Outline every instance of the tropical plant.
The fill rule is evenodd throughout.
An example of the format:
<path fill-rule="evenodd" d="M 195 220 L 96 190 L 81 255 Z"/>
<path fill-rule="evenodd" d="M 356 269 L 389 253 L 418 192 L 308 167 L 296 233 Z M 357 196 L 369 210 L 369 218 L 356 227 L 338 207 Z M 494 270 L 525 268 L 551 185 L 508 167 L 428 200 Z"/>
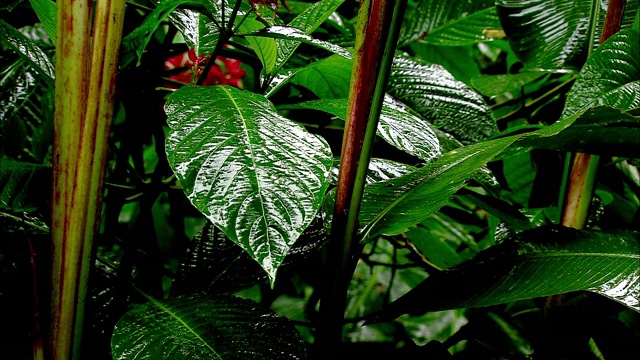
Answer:
<path fill-rule="evenodd" d="M 640 13 L 638 0 L 549 1 L 535 0 L 288 1 L 266 0 L 115 0 L 12 0 L 1 6 L 0 93 L 0 299 L 8 334 L 3 337 L 1 359 L 326 359 L 340 354 L 373 357 L 397 356 L 444 359 L 628 359 L 640 356 L 640 351 L 640 202 Z"/>

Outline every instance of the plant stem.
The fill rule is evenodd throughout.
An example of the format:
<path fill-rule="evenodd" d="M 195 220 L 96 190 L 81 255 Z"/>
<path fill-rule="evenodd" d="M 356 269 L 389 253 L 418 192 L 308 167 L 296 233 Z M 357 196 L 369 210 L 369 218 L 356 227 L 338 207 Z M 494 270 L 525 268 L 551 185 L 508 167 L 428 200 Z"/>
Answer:
<path fill-rule="evenodd" d="M 320 307 L 321 320 L 315 342 L 323 353 L 323 359 L 336 351 L 341 341 L 347 290 L 359 255 L 360 248 L 357 236 L 358 224 L 358 215 L 373 143 L 375 139 L 378 120 L 401 22 L 406 6 L 406 0 L 363 0 L 359 8 L 353 71 L 351 81 L 348 107 L 337 188 L 328 258 L 327 285 L 323 292 Z"/>
<path fill-rule="evenodd" d="M 121 41 L 125 0 L 100 0 L 96 1 L 94 36 L 90 38 L 91 18 L 90 2 L 66 0 L 57 2 L 56 86 L 55 94 L 52 220 L 52 258 L 51 321 L 48 345 L 51 359 L 78 359 L 80 352 L 80 345 L 89 271 L 92 263 L 93 240 L 99 220 L 109 131 L 112 113 L 119 45 Z"/>

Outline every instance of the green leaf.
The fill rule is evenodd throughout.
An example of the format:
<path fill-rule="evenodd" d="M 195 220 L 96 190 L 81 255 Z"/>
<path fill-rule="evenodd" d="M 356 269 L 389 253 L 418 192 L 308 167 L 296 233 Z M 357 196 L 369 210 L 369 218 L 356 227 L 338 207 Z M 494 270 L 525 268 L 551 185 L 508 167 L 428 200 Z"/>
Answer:
<path fill-rule="evenodd" d="M 339 55 L 348 59 L 352 58 L 352 55 L 345 49 L 330 42 L 317 39 L 303 31 L 295 27 L 274 25 L 262 29 L 241 34 L 246 37 L 251 36 L 255 36 L 295 41 L 301 43 L 310 44 Z M 276 67 L 278 66 L 278 62 L 276 59 Z M 278 59 L 281 57 L 278 54 Z"/>
<path fill-rule="evenodd" d="M 552 71 L 573 71 L 581 68 L 587 57 L 589 45 L 597 48 L 606 12 L 605 10 L 599 11 L 593 44 L 588 44 L 589 20 L 591 9 L 591 1 L 543 0 L 499 0 L 496 4 L 503 28 L 508 36 L 509 41 L 514 52 L 525 64 L 526 69 Z M 629 0 L 627 4 L 622 28 L 628 27 L 633 20 L 633 16 L 638 6 L 638 0 Z M 605 9 L 607 2 L 602 2 L 600 9 Z"/>
<path fill-rule="evenodd" d="M 613 36 L 595 50 L 582 69 L 578 78 L 567 95 L 566 105 L 561 120 L 582 112 L 592 107 L 604 105 L 623 110 L 630 110 L 640 108 L 640 37 L 638 31 L 630 29 L 620 32 Z"/>
<path fill-rule="evenodd" d="M 183 87 L 171 95 L 165 107 L 170 129 L 166 147 L 169 161 L 191 202 L 199 210 L 262 266 L 273 282 L 278 267 L 299 235 L 310 224 L 319 208 L 329 181 L 331 166 L 331 150 L 325 141 L 307 132 L 299 125 L 278 115 L 271 103 L 263 96 L 225 86 L 208 87 Z"/>
<path fill-rule="evenodd" d="M 352 61 L 336 54 L 329 57 L 312 63 L 303 68 L 296 71 L 292 76 L 290 82 L 305 87 L 310 90 L 317 96 L 322 99 L 329 99 L 348 98 L 350 81 L 352 68 Z"/>
<path fill-rule="evenodd" d="M 427 122 L 409 112 L 405 106 L 387 95 L 384 100 L 378 126 L 378 135 L 388 143 L 409 154 L 428 162 L 441 155 L 440 147 L 438 139 Z M 320 110 L 334 115 L 345 121 L 348 103 L 347 99 L 327 99 L 325 100 L 316 100 L 294 105 L 282 106 L 283 109 L 292 108 L 302 108 Z"/>
<path fill-rule="evenodd" d="M 407 9 L 407 14 L 404 21 L 400 36 L 399 44 L 403 45 L 421 38 L 428 35 L 436 29 L 466 16 L 488 8 L 494 6 L 494 0 L 476 0 L 472 1 L 464 0 L 418 0 L 415 6 Z"/>
<path fill-rule="evenodd" d="M 137 58 L 139 63 L 141 57 L 145 49 L 153 34 L 165 19 L 178 7 L 184 5 L 204 5 L 210 3 L 206 0 L 162 0 L 157 6 L 147 17 L 142 24 L 124 38 L 121 45 L 120 66 L 122 69 Z M 184 23 L 182 30 L 188 39 L 194 40 L 192 36 L 193 27 L 189 26 L 188 23 Z M 186 29 L 190 29 L 188 32 Z"/>
<path fill-rule="evenodd" d="M 452 75 L 440 65 L 422 63 L 407 57 L 395 57 L 391 72 L 389 88 L 391 95 L 405 103 L 418 112 L 425 119 L 444 131 L 450 133 L 463 142 L 477 142 L 498 132 L 496 125 L 491 112 L 481 96 L 461 82 L 454 79 Z"/>
<path fill-rule="evenodd" d="M 48 83 L 53 84 L 55 76 L 55 69 L 53 64 L 44 51 L 43 51 L 31 40 L 26 37 L 21 33 L 3 20 L 0 19 L 0 30 L 3 34 L 0 40 L 6 44 L 28 62 L 31 67 L 42 76 Z"/>
<path fill-rule="evenodd" d="M 249 36 L 246 39 L 260 60 L 263 66 L 263 72 L 261 75 L 263 78 L 272 73 L 276 63 L 277 48 L 275 39 L 271 38 Z M 264 24 L 262 22 L 248 18 L 243 22 L 239 32 L 248 32 L 264 28 Z"/>
<path fill-rule="evenodd" d="M 541 77 L 544 73 L 536 72 L 522 72 L 524 73 L 512 74 L 490 75 L 480 75 L 471 79 L 472 86 L 482 94 L 489 97 L 494 97 L 502 94 L 519 91 L 523 86 Z"/>
<path fill-rule="evenodd" d="M 13 212 L 26 212 L 35 210 L 42 205 L 43 199 L 47 199 L 49 194 L 50 168 L 46 166 L 22 162 L 2 157 L 0 160 L 0 208 L 10 210 Z"/>
<path fill-rule="evenodd" d="M 406 313 L 421 313 L 449 309 L 487 306 L 581 290 L 594 292 L 618 302 L 636 311 L 640 311 L 640 233 L 631 231 L 616 231 L 590 232 L 556 226 L 535 229 L 521 233 L 481 253 L 474 258 L 450 270 L 433 275 L 382 311 L 371 315 L 369 321 L 386 321 Z"/>
<path fill-rule="evenodd" d="M 495 7 L 490 7 L 454 21 L 432 31 L 422 40 L 428 44 L 444 46 L 460 46 L 496 40 L 504 37 Z"/>
<path fill-rule="evenodd" d="M 56 39 L 56 3 L 50 0 L 30 0 L 31 5 L 43 26 L 47 34 L 55 45 Z"/>
<path fill-rule="evenodd" d="M 211 20 L 204 15 L 189 9 L 176 9 L 167 16 L 180 32 L 183 36 L 185 42 L 189 48 L 193 48 L 198 55 L 203 54 L 209 54 L 213 52 L 219 38 L 220 33 L 219 30 Z"/>
<path fill-rule="evenodd" d="M 13 213 L 0 211 L 0 233 L 44 234 L 49 234 L 49 227 L 41 218 L 24 213 Z"/>
<path fill-rule="evenodd" d="M 465 183 L 471 177 L 488 162 L 515 141 L 516 136 L 502 139 L 480 143 L 460 148 L 443 155 L 435 161 L 407 175 L 370 185 L 365 188 L 360 215 L 360 221 L 362 225 L 363 240 L 371 239 L 379 235 L 393 235 L 402 233 L 408 228 L 419 223 L 441 208 Z"/>
<path fill-rule="evenodd" d="M 323 0 L 315 3 L 293 19 L 287 26 L 299 29 L 300 32 L 309 35 L 323 23 L 345 0 Z M 276 63 L 274 67 L 274 72 L 269 75 L 273 75 L 284 65 L 300 44 L 299 40 L 297 41 L 280 39 L 276 40 L 277 48 L 277 54 Z"/>
<path fill-rule="evenodd" d="M 269 310 L 261 307 L 252 301 L 230 296 L 218 296 L 192 295 L 161 301 L 150 299 L 149 303 L 139 306 L 125 314 L 116 324 L 111 343 L 113 358 L 118 360 L 139 359 L 170 359 L 174 360 L 209 359 L 233 360 L 270 359 L 303 359 L 305 355 L 304 345 L 296 329 L 287 319 L 279 317 Z"/>

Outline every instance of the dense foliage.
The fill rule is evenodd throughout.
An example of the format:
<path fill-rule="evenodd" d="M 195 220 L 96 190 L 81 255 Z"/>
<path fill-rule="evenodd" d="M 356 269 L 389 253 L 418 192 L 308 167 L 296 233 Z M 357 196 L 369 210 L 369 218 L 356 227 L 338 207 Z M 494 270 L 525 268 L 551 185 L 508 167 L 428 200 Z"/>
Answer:
<path fill-rule="evenodd" d="M 640 83 L 639 1 L 627 0 L 618 31 L 604 39 L 609 1 L 453 0 L 410 0 L 407 5 L 389 74 L 359 210 L 355 268 L 343 281 L 349 283 L 341 352 L 360 356 L 450 359 L 629 359 L 640 356 Z M 332 230 L 343 135 L 354 90 L 354 47 L 363 34 L 355 22 L 360 6 L 355 0 L 286 1 L 267 0 L 137 0 L 127 1 L 100 222 L 85 318 L 82 359 L 317 359 L 319 312 L 330 277 Z M 1 341 L 0 359 L 28 358 L 46 326 L 50 240 L 51 169 L 53 148 L 56 4 L 49 0 L 12 0 L 0 6 L 0 309 L 6 332 Z M 589 208 L 579 213 L 586 225 L 568 227 L 566 193 L 577 176 L 569 170 L 576 153 L 596 155 L 584 196 Z"/>

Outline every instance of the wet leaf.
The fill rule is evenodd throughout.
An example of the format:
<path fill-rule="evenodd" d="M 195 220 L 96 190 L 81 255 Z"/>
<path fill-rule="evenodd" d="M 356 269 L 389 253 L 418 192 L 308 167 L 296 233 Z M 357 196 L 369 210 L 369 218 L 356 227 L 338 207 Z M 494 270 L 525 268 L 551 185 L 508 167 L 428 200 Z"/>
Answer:
<path fill-rule="evenodd" d="M 0 30 L 3 35 L 0 40 L 7 45 L 19 55 L 26 60 L 33 69 L 45 79 L 48 83 L 53 84 L 55 76 L 55 69 L 53 64 L 45 52 L 40 49 L 34 42 L 26 37 L 20 32 L 4 21 L 0 19 Z"/>
<path fill-rule="evenodd" d="M 479 169 L 515 141 L 515 136 L 498 140 L 485 142 L 460 148 L 443 155 L 435 161 L 409 174 L 393 179 L 369 185 L 365 188 L 360 215 L 360 220 L 363 240 L 371 239 L 379 235 L 393 235 L 402 233 L 408 228 L 419 223 L 441 208 Z"/>
<path fill-rule="evenodd" d="M 276 40 L 272 38 L 250 36 L 250 37 L 245 38 L 258 57 L 263 65 L 263 69 L 261 75 L 263 78 L 272 73 L 276 63 L 277 49 Z M 264 24 L 259 21 L 248 18 L 243 22 L 239 32 L 248 32 L 264 28 Z"/>
<path fill-rule="evenodd" d="M 49 227 L 40 217 L 31 215 L 26 213 L 13 213 L 0 211 L 0 233 L 44 234 L 49 234 Z"/>
<path fill-rule="evenodd" d="M 48 197 L 49 193 L 50 172 L 50 168 L 46 166 L 17 161 L 6 158 L 0 158 L 0 208 L 9 210 L 13 212 L 28 212 L 38 209 Z"/>
<path fill-rule="evenodd" d="M 472 1 L 466 0 L 418 0 L 414 7 L 408 8 L 400 35 L 400 44 L 405 44 L 422 38 L 428 35 L 436 29 L 469 15 L 488 8 L 494 6 L 494 0 L 476 0 Z"/>
<path fill-rule="evenodd" d="M 378 135 L 388 143 L 409 154 L 417 157 L 427 162 L 431 161 L 441 155 L 440 147 L 438 139 L 427 122 L 409 112 L 404 105 L 387 96 L 384 101 L 378 126 Z M 344 120 L 346 116 L 348 103 L 347 99 L 327 99 L 323 100 L 316 100 L 294 105 L 285 106 L 281 108 L 302 108 L 320 110 L 334 115 Z"/>
<path fill-rule="evenodd" d="M 498 132 L 490 110 L 480 95 L 461 82 L 454 79 L 450 73 L 440 65 L 422 63 L 407 57 L 395 57 L 391 71 L 389 89 L 389 93 L 415 110 L 425 119 L 444 131 L 450 133 L 463 142 L 477 142 Z"/>
<path fill-rule="evenodd" d="M 160 301 L 150 299 L 149 303 L 139 306 L 125 314 L 116 325 L 112 341 L 113 358 L 118 360 L 139 359 L 219 359 L 223 360 L 280 359 L 303 359 L 305 355 L 304 344 L 294 326 L 286 319 L 281 317 L 251 301 L 231 296 L 217 296 L 191 295 Z"/>
<path fill-rule="evenodd" d="M 614 231 L 590 232 L 556 226 L 526 231 L 482 252 L 474 258 L 450 270 L 433 275 L 382 311 L 371 315 L 369 321 L 387 321 L 406 313 L 421 313 L 438 310 L 487 306 L 581 290 L 594 292 L 618 302 L 636 311 L 640 311 L 640 233 L 620 230 Z"/>
<path fill-rule="evenodd" d="M 561 120 L 582 112 L 591 107 L 604 105 L 623 110 L 632 110 L 640 107 L 640 37 L 638 31 L 630 29 L 616 34 L 595 50 L 584 66 L 567 96 L 567 102 Z"/>
<path fill-rule="evenodd" d="M 597 47 L 604 22 L 608 2 L 600 1 L 598 18 L 593 44 L 588 44 L 589 18 L 591 10 L 591 1 L 576 2 L 563 0 L 500 0 L 496 3 L 501 22 L 514 52 L 525 65 L 525 69 L 553 71 L 572 71 L 579 70 L 586 61 L 588 46 Z M 622 28 L 628 27 L 631 23 L 639 4 L 638 0 L 629 0 L 627 4 Z"/>
<path fill-rule="evenodd" d="M 491 7 L 486 9 L 461 18 L 436 29 L 428 33 L 422 40 L 428 44 L 443 46 L 461 46 L 474 44 L 480 42 L 487 42 L 495 40 L 502 39 L 505 35 L 501 28 L 500 22 L 495 7 Z"/>
<path fill-rule="evenodd" d="M 320 206 L 322 198 L 330 180 L 331 154 L 328 144 L 323 140 L 307 132 L 299 125 L 278 115 L 271 103 L 262 96 L 227 86 L 208 87 L 183 87 L 171 95 L 165 108 L 171 130 L 166 145 L 168 159 L 189 199 L 200 211 L 262 266 L 273 282 L 278 267 L 300 234 L 312 221 Z"/>
<path fill-rule="evenodd" d="M 512 74 L 490 75 L 480 75 L 471 79 L 472 86 L 482 94 L 489 97 L 493 97 L 506 93 L 519 91 L 525 85 L 539 78 L 544 74 L 540 72 L 522 72 L 524 73 Z"/>

